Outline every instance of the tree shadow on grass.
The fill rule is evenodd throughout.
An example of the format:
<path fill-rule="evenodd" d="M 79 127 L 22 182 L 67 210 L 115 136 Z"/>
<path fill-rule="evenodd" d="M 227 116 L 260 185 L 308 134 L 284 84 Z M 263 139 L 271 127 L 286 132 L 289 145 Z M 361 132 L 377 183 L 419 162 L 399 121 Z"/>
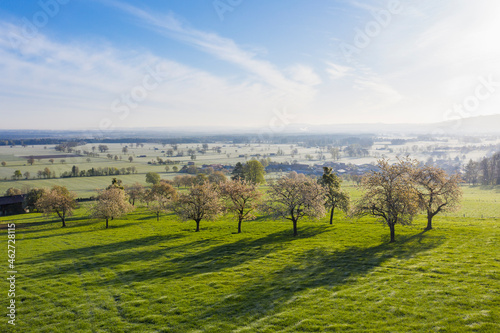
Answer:
<path fill-rule="evenodd" d="M 36 226 L 52 225 L 52 224 L 56 225 L 61 228 L 62 224 L 61 220 L 51 220 L 49 221 L 30 222 L 26 222 L 20 223 L 13 222 L 11 223 L 15 223 L 16 231 L 17 233 L 40 232 L 40 231 L 53 230 L 53 229 L 32 230 L 30 231 L 18 231 L 19 229 L 23 229 Z M 0 227 L 0 229 L 7 229 L 7 224 L 5 224 Z"/>
<path fill-rule="evenodd" d="M 150 213 L 152 214 L 144 216 L 137 218 L 135 219 L 138 220 L 149 220 L 154 221 L 152 220 L 156 221 L 156 215 L 154 213 Z M 163 215 L 160 215 L 160 220 L 162 216 Z"/>
<path fill-rule="evenodd" d="M 105 229 L 105 221 L 101 220 L 86 220 L 86 222 L 75 224 L 69 224 L 64 228 L 60 226 L 53 228 L 28 230 L 16 231 L 16 233 L 26 235 L 37 233 L 54 232 L 54 230 L 60 230 L 64 232 L 58 233 L 51 233 L 51 234 L 32 237 L 23 237 L 23 240 L 28 240 L 48 238 L 77 234 L 93 232 L 103 229 Z M 126 223 L 121 222 L 117 225 L 112 224 L 113 221 L 111 221 L 108 229 L 112 230 L 113 229 L 122 228 L 130 226 L 140 224 L 132 222 Z M 71 231 L 72 229 L 77 228 L 84 226 L 98 225 L 102 223 L 102 229 L 90 229 L 75 231 Z M 58 222 L 61 223 L 60 221 L 51 221 L 43 224 L 53 224 Z M 42 223 L 34 223 L 37 225 L 42 225 Z M 17 229 L 17 223 L 16 226 Z"/>
<path fill-rule="evenodd" d="M 261 222 L 268 221 L 272 220 L 272 216 L 270 215 L 258 215 L 255 219 L 246 221 L 244 221 L 244 223 Z"/>
<path fill-rule="evenodd" d="M 206 239 L 175 246 L 166 246 L 162 249 L 117 253 L 99 258 L 92 267 L 109 267 L 134 261 L 151 261 L 163 256 L 167 259 L 150 265 L 147 269 L 122 271 L 118 272 L 116 278 L 105 281 L 100 281 L 99 284 L 112 285 L 120 284 L 124 281 L 141 282 L 158 278 L 178 278 L 219 271 L 237 266 L 249 261 L 260 258 L 276 250 L 278 245 L 292 242 L 297 239 L 290 235 L 290 231 L 286 230 L 268 235 L 257 239 L 244 238 L 232 243 L 218 244 L 218 242 L 210 239 Z M 311 227 L 301 230 L 304 237 L 311 237 L 326 232 L 329 228 Z M 212 244 L 216 244 L 208 248 Z"/>
<path fill-rule="evenodd" d="M 426 235 L 422 232 L 416 235 L 405 237 L 399 237 L 398 243 L 385 243 L 368 248 L 352 247 L 336 252 L 329 252 L 323 249 L 315 249 L 304 252 L 300 255 L 300 259 L 277 271 L 271 273 L 265 277 L 260 277 L 253 283 L 246 284 L 235 291 L 230 298 L 226 296 L 208 307 L 206 312 L 195 314 L 190 320 L 195 321 L 205 318 L 212 318 L 214 322 L 254 321 L 271 314 L 281 306 L 291 300 L 295 294 L 319 287 L 332 288 L 341 286 L 372 271 L 390 259 L 399 259 L 406 260 L 421 252 L 435 248 L 443 242 L 444 238 Z"/>
<path fill-rule="evenodd" d="M 45 254 L 38 259 L 24 262 L 25 265 L 35 264 L 39 264 L 70 259 L 79 261 L 82 260 L 92 260 L 97 255 L 108 254 L 106 255 L 127 250 L 133 250 L 139 247 L 151 246 L 156 244 L 175 240 L 185 237 L 184 235 L 178 234 L 174 234 L 174 235 L 160 236 L 159 235 L 133 239 L 124 241 L 100 245 L 96 245 L 71 249 L 66 249 L 52 252 Z M 117 257 L 123 257 L 122 264 L 128 260 L 127 255 L 117 253 Z M 102 262 L 104 263 L 98 267 L 106 267 L 106 262 Z M 137 256 L 138 260 L 140 260 L 140 256 Z"/>
<path fill-rule="evenodd" d="M 16 225 L 16 229 L 24 229 L 32 227 L 48 225 L 54 225 L 57 227 L 62 228 L 62 221 L 58 218 L 51 218 L 50 220 L 46 219 L 42 221 L 32 222 L 18 222 L 14 221 L 15 225 Z M 85 216 L 78 217 L 68 217 L 65 219 L 66 223 L 66 228 L 73 225 L 68 225 L 68 221 L 69 222 L 81 221 L 89 219 Z M 24 230 L 17 232 L 20 233 L 41 232 L 45 231 L 54 230 L 52 229 L 38 229 L 34 230 Z M 0 227 L 2 229 L 7 228 L 7 224 L 3 225 L 3 223 Z M 78 224 L 81 225 L 83 224 Z"/>

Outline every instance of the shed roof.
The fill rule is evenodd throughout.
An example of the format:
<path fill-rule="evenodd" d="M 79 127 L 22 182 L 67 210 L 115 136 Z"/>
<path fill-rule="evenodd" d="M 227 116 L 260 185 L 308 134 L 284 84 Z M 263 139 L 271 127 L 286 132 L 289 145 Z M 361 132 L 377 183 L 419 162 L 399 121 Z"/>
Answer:
<path fill-rule="evenodd" d="M 26 195 L 16 195 L 14 196 L 8 196 L 0 197 L 0 205 L 4 205 L 22 203 L 24 199 L 24 196 Z"/>

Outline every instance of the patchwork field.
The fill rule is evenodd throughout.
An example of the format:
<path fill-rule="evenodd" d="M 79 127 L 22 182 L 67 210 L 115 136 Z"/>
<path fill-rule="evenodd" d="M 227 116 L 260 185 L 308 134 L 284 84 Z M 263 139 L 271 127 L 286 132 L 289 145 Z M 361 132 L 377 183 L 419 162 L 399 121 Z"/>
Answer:
<path fill-rule="evenodd" d="M 53 184 L 62 185 L 75 192 L 81 197 L 87 197 L 94 194 L 96 189 L 101 189 L 109 184 L 112 178 L 107 176 L 54 179 L 39 179 L 37 175 L 38 171 L 48 168 L 58 177 L 64 172 L 70 172 L 73 165 L 81 171 L 93 168 L 102 168 L 111 167 L 119 169 L 134 167 L 136 174 L 118 176 L 126 184 L 137 182 L 145 184 L 145 173 L 150 172 L 158 172 L 164 180 L 175 177 L 171 164 L 167 173 L 165 165 L 153 164 L 158 158 L 175 161 L 180 168 L 192 161 L 199 166 L 206 164 L 225 164 L 234 165 L 238 162 L 244 163 L 254 156 L 258 158 L 269 156 L 273 162 L 294 162 L 312 165 L 332 161 L 350 164 L 375 163 L 378 158 L 385 157 L 395 160 L 397 155 L 409 155 L 425 162 L 430 156 L 429 151 L 444 149 L 446 157 L 466 162 L 469 158 L 478 159 L 491 153 L 491 145 L 500 144 L 500 139 L 484 142 L 473 147 L 456 139 L 447 139 L 447 141 L 439 142 L 424 141 L 418 142 L 409 142 L 399 145 L 392 145 L 390 140 L 375 142 L 367 157 L 350 157 L 342 152 L 339 160 L 334 160 L 325 147 L 305 147 L 301 145 L 277 144 L 244 144 L 210 143 L 205 154 L 196 153 L 196 159 L 192 160 L 187 152 L 191 149 L 198 150 L 202 144 L 178 144 L 178 152 L 183 151 L 185 156 L 170 157 L 165 154 L 172 146 L 159 144 L 145 144 L 141 146 L 122 144 L 106 144 L 110 150 L 95 157 L 80 156 L 76 157 L 54 150 L 55 145 L 13 146 L 0 146 L 0 163 L 5 162 L 5 166 L 0 166 L 0 196 L 9 188 L 14 187 L 25 189 L 32 187 L 49 187 Z M 93 152 L 92 146 L 98 154 L 98 144 L 88 144 L 74 148 L 83 151 Z M 11 180 L 16 169 L 24 176 L 17 180 Z M 32 166 L 26 161 L 31 155 L 35 158 Z M 220 146 L 220 153 L 213 149 Z M 279 176 L 270 174 L 270 178 Z M 127 153 L 122 151 L 127 146 Z M 111 154 L 111 159 L 105 155 Z M 30 176 L 25 176 L 26 171 Z M 132 162 L 128 161 L 131 156 Z"/>
<path fill-rule="evenodd" d="M 181 222 L 173 215 L 162 216 L 158 223 L 153 215 L 142 208 L 122 219 L 110 221 L 110 229 L 104 229 L 104 222 L 87 220 L 86 205 L 80 208 L 63 229 L 59 221 L 34 214 L 0 218 L 0 226 L 14 222 L 16 226 L 16 332 L 354 332 L 500 332 L 500 288 L 499 211 L 500 193 L 494 189 L 466 188 L 463 211 L 435 218 L 434 230 L 424 232 L 425 220 L 421 215 L 411 227 L 396 227 L 396 243 L 389 244 L 389 230 L 369 217 L 351 222 L 341 212 L 335 215 L 334 225 L 328 225 L 327 221 L 299 221 L 299 237 L 292 237 L 291 222 L 270 220 L 264 216 L 243 225 L 243 234 L 236 234 L 236 222 L 227 217 L 214 222 L 202 221 L 200 233 L 194 233 L 194 222 Z M 4 267 L 7 272 L 7 232 L 3 228 L 0 239 Z M 1 278 L 0 291 L 8 291 L 6 279 Z M 469 217 L 487 213 L 488 218 Z M 482 206 L 474 210 L 478 201 Z"/>

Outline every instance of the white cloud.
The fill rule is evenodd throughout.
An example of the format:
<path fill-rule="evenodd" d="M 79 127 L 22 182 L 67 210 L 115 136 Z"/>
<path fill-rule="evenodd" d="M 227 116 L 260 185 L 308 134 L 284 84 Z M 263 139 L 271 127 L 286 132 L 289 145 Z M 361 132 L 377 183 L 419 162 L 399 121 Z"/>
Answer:
<path fill-rule="evenodd" d="M 336 80 L 341 78 L 349 74 L 352 70 L 352 68 L 348 66 L 339 65 L 332 62 L 326 62 L 327 66 L 326 71 L 329 75 L 329 76 L 332 80 Z"/>
<path fill-rule="evenodd" d="M 303 65 L 298 64 L 289 68 L 288 71 L 292 79 L 297 82 L 304 84 L 308 86 L 314 86 L 319 84 L 322 82 L 321 79 L 315 72 L 313 68 Z"/>
<path fill-rule="evenodd" d="M 234 82 L 230 79 L 218 77 L 210 73 L 147 53 L 140 54 L 113 48 L 108 45 L 66 44 L 57 43 L 42 35 L 13 50 L 7 39 L 8 33 L 20 28 L 15 25 L 0 23 L 0 51 L 2 74 L 0 78 L 0 95 L 2 99 L 2 112 L 9 112 L 10 116 L 2 119 L 2 128 L 30 127 L 45 128 L 97 128 L 103 119 L 108 119 L 117 127 L 199 125 L 232 125 L 242 122 L 242 117 L 246 126 L 264 126 L 283 91 L 249 79 Z M 147 66 L 159 69 L 162 79 L 159 85 L 147 92 L 147 96 L 133 107 L 126 107 L 121 97 L 143 86 L 144 79 L 148 74 Z M 128 112 L 115 112 L 124 107 Z"/>
<path fill-rule="evenodd" d="M 368 47 L 362 49 L 349 64 L 339 52 L 330 59 L 333 67 L 328 64 L 326 70 L 332 80 L 339 80 L 342 84 L 333 86 L 345 94 L 336 94 L 336 103 L 348 108 L 353 116 L 362 114 L 368 110 L 375 110 L 378 118 L 406 122 L 419 122 L 442 121 L 447 110 L 474 92 L 479 77 L 492 76 L 500 82 L 500 45 L 497 41 L 500 30 L 500 3 L 486 0 L 470 1 L 462 0 L 454 1 L 448 0 L 439 2 L 427 0 L 416 2 L 402 1 L 403 9 L 380 34 L 372 38 Z M 495 110 L 500 110 L 500 91 L 487 101 L 481 102 L 473 115 L 490 114 Z M 355 96 L 342 86 L 347 84 L 360 90 Z M 368 11 L 372 9 L 355 2 L 350 2 L 352 6 Z M 376 1 L 366 3 L 374 7 L 385 4 Z M 360 26 L 360 22 L 353 22 L 353 27 Z"/>
<path fill-rule="evenodd" d="M 357 9 L 340 27 L 334 22 L 322 45 L 321 36 L 315 35 L 318 44 L 307 43 L 311 48 L 303 49 L 278 63 L 269 61 L 262 49 L 271 45 L 260 45 L 250 48 L 218 34 L 197 29 L 172 13 L 163 14 L 145 11 L 134 6 L 111 0 L 101 0 L 126 13 L 139 26 L 189 46 L 203 56 L 209 55 L 221 61 L 239 75 L 223 76 L 213 68 L 197 68 L 169 59 L 169 55 L 153 54 L 146 50 L 133 51 L 112 45 L 105 41 L 61 43 L 40 34 L 13 50 L 9 37 L 10 32 L 21 33 L 19 26 L 0 22 L 0 84 L 1 112 L 9 112 L 9 117 L 3 117 L 1 127 L 50 127 L 57 123 L 60 127 L 96 127 L 102 118 L 110 118 L 116 126 L 236 125 L 265 126 L 273 116 L 272 109 L 286 107 L 299 116 L 293 121 L 330 122 L 371 122 L 375 121 L 412 122 L 440 121 L 447 110 L 474 92 L 479 77 L 492 75 L 496 81 L 500 81 L 500 45 L 497 41 L 500 28 L 500 3 L 484 0 L 403 1 L 403 10 L 348 63 L 334 45 L 352 40 L 354 28 L 364 26 L 360 19 L 374 20 L 368 12 L 376 8 L 386 8 L 386 1 L 344 1 Z M 160 66 L 166 74 L 165 80 L 123 119 L 111 109 L 112 103 L 142 83 L 149 66 Z M 477 107 L 476 114 L 488 114 L 500 109 L 500 88 L 497 93 Z M 298 59 L 304 50 L 307 54 L 307 65 Z"/>
<path fill-rule="evenodd" d="M 278 68 L 268 61 L 259 59 L 255 53 L 243 49 L 230 39 L 222 37 L 216 34 L 195 29 L 185 23 L 183 23 L 171 13 L 164 15 L 160 15 L 144 11 L 136 7 L 116 1 L 105 1 L 108 3 L 120 9 L 141 20 L 142 23 L 148 24 L 157 32 L 164 35 L 178 40 L 195 47 L 202 51 L 228 62 L 238 66 L 250 74 L 255 75 L 265 83 L 270 85 L 275 88 L 280 90 L 287 96 L 296 100 L 310 101 L 313 97 L 315 92 L 312 86 L 317 85 L 320 80 L 313 72 L 312 70 L 303 65 L 297 65 L 293 71 L 292 80 L 288 79 Z"/>
<path fill-rule="evenodd" d="M 354 88 L 358 90 L 362 93 L 375 94 L 379 101 L 376 106 L 387 106 L 396 103 L 402 99 L 401 94 L 388 84 L 378 79 L 371 78 L 371 79 L 366 78 L 362 79 L 354 79 Z"/>

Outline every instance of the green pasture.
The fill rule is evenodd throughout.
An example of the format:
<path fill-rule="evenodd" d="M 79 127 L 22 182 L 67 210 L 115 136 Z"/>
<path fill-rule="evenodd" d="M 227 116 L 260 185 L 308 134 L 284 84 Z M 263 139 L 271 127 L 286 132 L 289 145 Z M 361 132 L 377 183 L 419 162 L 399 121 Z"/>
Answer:
<path fill-rule="evenodd" d="M 143 207 L 122 219 L 110 221 L 110 229 L 104 229 L 104 222 L 87 219 L 87 204 L 82 205 L 62 229 L 60 221 L 35 214 L 0 217 L 0 226 L 14 222 L 16 226 L 16 327 L 8 327 L 4 318 L 2 332 L 306 332 L 500 332 L 499 227 L 500 217 L 492 218 L 469 217 L 475 202 L 486 202 L 476 214 L 481 214 L 485 207 L 498 213 L 498 204 L 488 199 L 499 200 L 499 192 L 494 189 L 466 188 L 465 218 L 461 212 L 435 218 L 433 230 L 424 232 L 425 216 L 419 216 L 412 227 L 396 227 L 396 242 L 389 244 L 389 230 L 373 219 L 349 220 L 340 212 L 335 215 L 334 225 L 330 226 L 325 218 L 319 221 L 299 221 L 299 237 L 293 238 L 290 221 L 271 221 L 266 215 L 244 224 L 242 234 L 236 234 L 236 223 L 229 215 L 214 222 L 202 221 L 200 233 L 194 233 L 194 222 L 181 222 L 173 215 L 163 215 L 159 221 Z M 2 229 L 0 235 L 0 247 L 7 249 L 7 231 Z M 0 289 L 5 296 L 8 289 L 6 279 L 0 279 Z M 3 250 L 3 262 L 7 268 L 7 251 Z"/>

